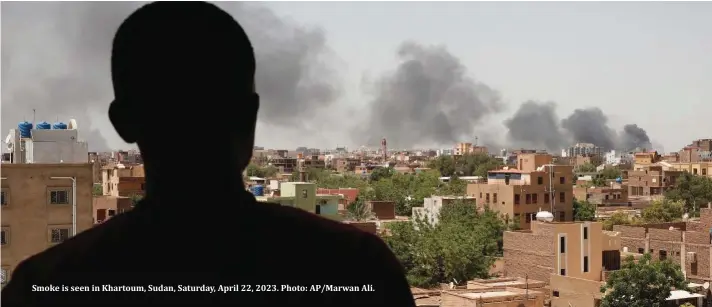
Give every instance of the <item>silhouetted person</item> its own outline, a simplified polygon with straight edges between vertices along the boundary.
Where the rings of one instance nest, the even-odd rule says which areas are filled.
[[[54,304],[89,305],[154,303],[163,305],[230,303],[236,305],[411,306],[415,305],[400,264],[380,239],[350,226],[325,219],[300,209],[258,202],[244,188],[241,172],[248,164],[252,154],[259,99],[254,89],[255,60],[251,43],[241,27],[230,15],[211,4],[200,2],[160,2],[146,5],[127,18],[115,34],[111,61],[115,100],[110,105],[109,118],[124,141],[138,144],[144,159],[147,184],[146,197],[131,211],[119,215],[21,263],[2,292],[2,306],[25,306]],[[217,293],[193,292],[111,292],[103,285],[124,286],[169,285],[180,291],[178,285],[237,286],[242,292]],[[312,286],[355,286],[372,285],[374,292],[313,292]],[[103,292],[75,292],[71,286],[102,286]],[[33,286],[67,286],[54,292],[34,292]],[[302,286],[308,291],[284,292],[283,285]]]

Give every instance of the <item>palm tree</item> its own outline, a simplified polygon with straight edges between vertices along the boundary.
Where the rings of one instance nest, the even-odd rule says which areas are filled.
[[[364,202],[358,198],[356,200],[347,206],[347,218],[348,220],[360,222],[361,221],[366,221],[375,219],[375,215],[370,209]]]

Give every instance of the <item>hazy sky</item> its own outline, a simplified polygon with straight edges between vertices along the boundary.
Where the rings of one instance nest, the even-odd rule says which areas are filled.
[[[488,119],[487,133],[503,138],[506,133],[502,121],[510,117],[523,101],[532,100],[557,102],[557,114],[563,118],[577,108],[599,107],[610,117],[610,126],[618,130],[625,124],[635,123],[647,131],[654,144],[660,144],[668,151],[677,150],[695,138],[712,137],[712,3],[658,2],[601,3],[567,2],[388,2],[272,2],[263,4],[279,16],[291,19],[293,24],[320,27],[336,60],[329,62],[341,87],[340,96],[316,118],[301,115],[304,121],[325,123],[307,132],[264,124],[259,124],[257,144],[262,146],[293,148],[299,145],[332,149],[337,145],[360,145],[352,142],[352,133],[369,113],[360,111],[374,98],[368,92],[369,84],[397,68],[397,48],[408,39],[423,45],[442,45],[466,67],[469,76],[499,92],[507,107],[505,111]],[[92,127],[100,130],[112,148],[124,147],[109,124],[104,111],[100,107],[92,110]],[[6,70],[3,66],[3,110],[11,103],[17,108],[18,100],[6,97]],[[23,118],[10,118],[3,114],[3,134]],[[40,46],[35,42],[22,44],[27,48]],[[3,20],[3,36],[10,26]],[[59,52],[53,61],[63,61]],[[8,64],[3,51],[2,66]],[[7,18],[4,2],[2,18]],[[334,114],[331,119],[322,114]],[[3,37],[3,49],[7,43]]]

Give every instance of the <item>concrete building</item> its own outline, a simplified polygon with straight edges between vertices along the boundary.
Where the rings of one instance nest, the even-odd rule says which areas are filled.
[[[590,203],[599,206],[629,206],[628,195],[628,187],[624,185],[617,187],[574,187],[573,192],[576,199],[589,202]]]
[[[8,148],[11,153],[12,163],[18,164],[27,163],[85,163],[89,162],[88,146],[86,142],[79,141],[76,125],[76,121],[70,119],[70,124],[66,125],[62,123],[58,123],[53,126],[57,129],[50,129],[50,125],[44,121],[33,128],[32,124],[26,122],[19,125],[17,129],[10,129],[10,133],[5,140]]]
[[[102,169],[102,185],[103,195],[114,196],[119,196],[130,197],[134,195],[145,195],[145,173],[142,165],[127,166],[123,164],[115,164],[107,166]]]
[[[605,152],[604,149],[593,144],[589,143],[578,143],[566,149],[566,155],[563,155],[563,151],[561,155],[565,157],[588,156],[599,156],[597,157],[603,156]]]
[[[691,162],[689,163],[682,162],[678,163],[670,163],[669,170],[684,171],[696,175],[708,177],[712,177],[712,162]]]
[[[616,232],[603,231],[601,222],[556,222],[534,221],[530,231],[509,231],[504,233],[504,254],[506,277],[526,277],[548,282],[551,290],[551,307],[592,307],[596,306],[601,297],[600,288],[607,276],[608,272],[620,269],[621,261],[621,240]]]
[[[128,197],[103,195],[93,197],[92,205],[93,215],[93,220],[94,224],[100,224],[117,215],[128,211],[133,208],[132,200]]]
[[[481,289],[448,290],[441,293],[441,300],[440,307],[460,307],[464,306],[479,307],[543,307],[545,294],[539,291],[530,290],[510,287],[488,287]]]
[[[432,196],[424,199],[424,203],[423,207],[412,207],[412,219],[422,218],[432,224],[437,224],[439,221],[439,217],[442,207],[455,201],[464,201],[470,203],[474,206],[476,206],[477,202],[475,197],[467,196]]]
[[[645,169],[637,170],[632,170],[627,172],[628,188],[628,196],[654,196],[663,195],[668,188],[673,187],[677,179],[682,173],[682,171],[666,171],[663,166],[657,165],[648,165]]]
[[[92,167],[90,163],[78,164],[61,163],[63,164],[5,164],[2,168],[1,192],[2,246],[2,273],[8,278],[17,264],[25,259],[65,240],[73,236],[73,221],[76,222],[76,234],[93,226],[92,201]],[[72,177],[76,182],[76,190],[73,191]]]
[[[639,226],[628,226],[618,225],[614,226],[614,231],[620,232],[622,248],[631,252],[644,253],[650,253],[654,259],[669,259],[683,267],[686,277],[693,282],[703,283],[712,280],[712,256],[712,248],[710,232],[712,228],[712,209],[702,207],[699,221],[692,221],[673,223],[651,224]]]
[[[497,170],[488,172],[487,184],[467,184],[467,195],[476,197],[478,206],[489,205],[490,208],[499,212],[519,223],[520,227],[528,229],[536,213],[541,210],[552,211],[558,221],[573,221],[573,187],[574,181],[573,166],[567,165],[551,165],[552,156],[547,154],[519,154],[517,162],[517,169],[511,169]]]
[[[284,182],[280,184],[280,196],[256,196],[257,201],[275,203],[284,206],[289,206],[302,209],[306,211],[332,219],[337,220],[342,220],[338,212],[339,202],[343,197],[340,195],[331,195],[317,194],[316,184],[303,182]]]
[[[644,170],[650,166],[662,160],[662,156],[655,152],[639,152],[634,154],[633,169],[636,170]]]
[[[462,142],[456,144],[453,150],[453,155],[458,156],[469,154],[486,154],[489,152],[488,151],[487,147],[474,145],[472,143]]]
[[[317,194],[336,195],[340,195],[344,197],[339,201],[339,210],[345,210],[349,204],[355,201],[359,194],[359,189],[355,188],[342,188],[332,189],[322,188],[318,188]]]

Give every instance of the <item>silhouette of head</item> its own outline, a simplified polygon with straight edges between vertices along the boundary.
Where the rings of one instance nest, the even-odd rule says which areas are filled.
[[[176,162],[173,153],[176,149],[193,149],[196,142],[211,144],[211,158],[225,164],[233,172],[239,172],[248,164],[254,144],[254,136],[259,100],[254,88],[255,60],[252,45],[242,27],[228,13],[208,2],[156,2],[143,6],[129,16],[119,28],[114,38],[111,61],[112,76],[115,98],[109,109],[109,116],[118,133],[126,142],[138,144],[147,166],[160,164],[164,161]]]

